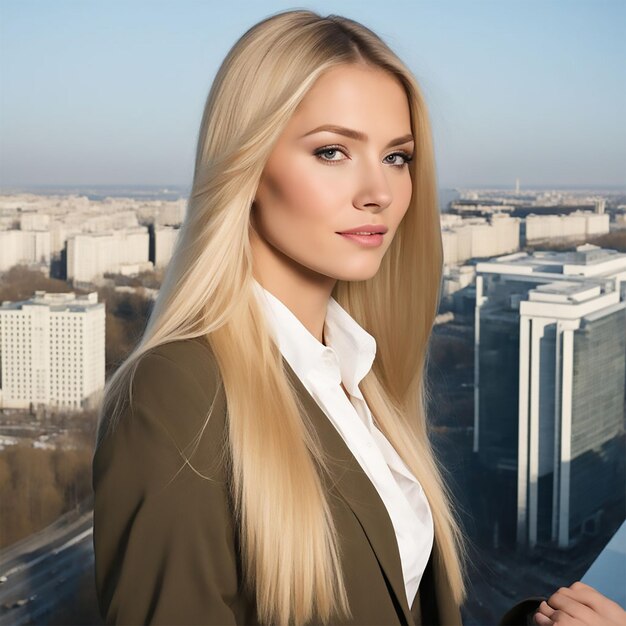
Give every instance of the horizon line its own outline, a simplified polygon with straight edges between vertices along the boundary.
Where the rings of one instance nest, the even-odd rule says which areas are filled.
[[[191,184],[173,183],[41,183],[30,183],[28,184],[0,184],[0,193],[7,193],[26,192],[39,189],[57,189],[61,190],[74,189],[122,189],[126,188],[141,189],[153,189],[157,188],[167,191],[173,189],[186,189],[191,190]],[[593,189],[601,189],[622,191],[626,194],[626,185],[613,183],[590,183],[584,184],[578,183],[574,184],[566,183],[526,183],[524,186],[520,185],[519,192],[530,191],[537,189],[576,189],[580,190]],[[481,189],[499,189],[515,191],[515,183],[509,186],[508,183],[476,183],[454,184],[447,183],[436,186],[440,190]]]

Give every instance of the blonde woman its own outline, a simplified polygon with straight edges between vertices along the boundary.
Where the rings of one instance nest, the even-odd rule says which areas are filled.
[[[461,624],[460,607],[464,597],[462,537],[441,472],[428,442],[424,378],[428,342],[438,305],[442,263],[442,249],[430,128],[425,103],[412,73],[373,32],[349,19],[300,10],[278,13],[249,29],[230,51],[217,74],[204,110],[188,212],[142,341],[107,383],[93,465],[96,578],[100,607],[108,624]]]

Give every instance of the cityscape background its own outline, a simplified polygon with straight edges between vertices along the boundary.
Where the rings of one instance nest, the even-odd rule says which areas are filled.
[[[497,1],[431,2],[308,2],[303,8],[353,17],[378,32],[413,70],[429,104],[436,152],[445,265],[440,306],[432,338],[428,375],[434,390],[429,408],[432,441],[445,464],[471,545],[470,596],[463,610],[464,624],[493,624],[509,606],[529,595],[546,595],[581,578],[624,605],[626,570],[626,128],[626,78],[620,64],[626,50],[622,35],[626,6],[622,1]],[[284,2],[42,2],[0,0],[0,503],[0,624],[100,624],[93,578],[91,465],[97,411],[104,382],[140,339],[174,248],[187,205],[200,117],[216,68],[237,38],[258,19],[294,6]]]

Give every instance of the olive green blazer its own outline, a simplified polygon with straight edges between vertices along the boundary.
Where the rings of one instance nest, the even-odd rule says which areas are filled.
[[[224,446],[227,429],[226,401],[217,363],[208,343],[200,339],[189,339],[153,348],[141,358],[134,378],[132,403],[126,406],[115,429],[106,433],[95,450],[93,459],[95,580],[100,611],[107,624],[155,624],[258,625],[254,598],[242,590],[242,572],[226,477]],[[320,438],[333,459],[332,482],[323,477],[341,544],[341,559],[353,619],[343,622],[334,619],[333,624],[418,626],[422,624],[462,625],[461,616],[445,579],[430,558],[414,602],[408,607],[395,533],[383,501],[342,438],[285,360],[284,364]],[[196,439],[212,401],[215,409],[204,432]],[[189,456],[194,468],[183,462],[179,449]]]

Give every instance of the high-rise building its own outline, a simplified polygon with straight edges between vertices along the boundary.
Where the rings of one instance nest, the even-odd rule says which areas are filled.
[[[584,532],[593,527],[605,504],[624,491],[623,463],[618,448],[624,429],[624,397],[626,384],[626,255],[586,244],[571,252],[516,253],[477,264],[475,335],[475,418],[474,447],[482,466],[493,473],[499,500],[496,515],[501,533],[531,547],[539,543],[568,547]]]
[[[97,292],[77,296],[73,293],[50,293],[36,291],[34,296],[28,300],[13,302],[6,301],[0,304],[0,407],[22,409],[47,407],[73,409],[89,408],[96,405],[105,382],[105,304],[98,302]]]
[[[106,232],[76,234],[67,240],[67,276],[74,284],[96,282],[105,272],[131,274],[153,269],[153,265],[149,261],[149,246],[150,240],[148,228],[144,226]]]

